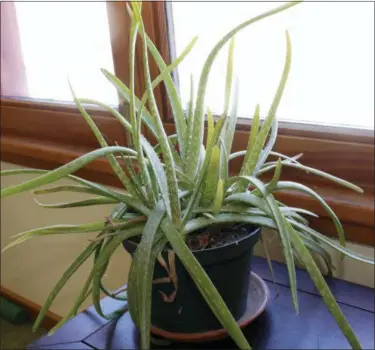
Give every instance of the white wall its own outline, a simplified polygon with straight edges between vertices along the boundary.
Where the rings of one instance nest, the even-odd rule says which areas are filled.
[[[22,296],[40,305],[43,304],[49,292],[66,268],[84,248],[94,234],[75,234],[71,235],[48,236],[36,238],[6,251],[1,258],[1,285]],[[110,212],[113,206],[107,205],[73,209],[43,209],[34,202],[32,194],[26,193],[3,199],[1,205],[1,243],[2,247],[9,243],[11,236],[20,232],[42,226],[58,224],[80,224],[103,220]],[[60,315],[65,315],[69,310],[77,294],[89,271],[91,260],[83,265],[78,272],[65,287],[57,298],[50,310]],[[368,286],[374,287],[374,267],[347,259],[340,265],[337,254],[335,254],[336,265],[340,266],[339,277]],[[130,260],[128,254],[122,249],[118,249],[114,255],[105,280],[108,287],[114,289],[126,283]],[[60,202],[83,199],[86,195],[74,193],[60,193],[37,197],[41,202],[48,203]],[[16,175],[2,178],[1,188],[29,180],[34,175]],[[359,245],[349,244],[349,247],[365,255],[374,256],[373,248]],[[271,256],[276,260],[282,260],[278,240],[274,239],[271,249]],[[2,162],[1,166],[2,170],[19,168],[20,166]],[[262,247],[258,244],[254,251],[262,256]],[[91,303],[89,298],[83,307],[88,307]],[[69,183],[68,179],[59,183]],[[271,231],[269,236],[274,235]]]

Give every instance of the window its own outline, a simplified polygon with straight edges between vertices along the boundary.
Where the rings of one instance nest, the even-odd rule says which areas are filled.
[[[240,117],[234,139],[233,151],[246,148],[254,105],[259,103],[263,112],[267,111],[281,74],[285,51],[284,29],[289,29],[293,47],[292,67],[289,81],[277,117],[281,120],[276,150],[289,155],[304,153],[303,162],[351,181],[365,189],[365,194],[360,196],[336,187],[332,187],[320,178],[283,169],[283,177],[289,180],[304,182],[317,189],[343,220],[348,239],[374,245],[374,106],[374,4],[364,2],[306,2],[289,10],[258,23],[237,35],[235,51],[235,71],[240,80]],[[98,147],[97,141],[72,102],[66,79],[67,72],[78,95],[112,104],[126,115],[126,110],[110,85],[100,73],[101,66],[113,72],[128,85],[129,20],[125,2],[1,2],[1,156],[3,161],[39,168],[54,168]],[[192,37],[198,33],[200,37],[191,55],[177,68],[181,99],[186,105],[191,72],[197,85],[202,62],[215,42],[227,30],[240,21],[281,4],[268,2],[210,2],[143,2],[142,12],[146,30],[166,61],[170,63],[170,56],[178,55]],[[226,50],[223,50],[212,70],[206,103],[218,114],[222,111]],[[105,111],[90,105],[88,111],[110,144],[126,144],[126,135],[115,119]],[[323,210],[305,197],[288,194],[280,199],[298,207],[302,201],[322,217],[312,220],[312,226],[330,234],[335,232]],[[112,185],[118,185],[105,159],[90,164],[78,174],[92,180]],[[161,84],[156,89],[156,98],[167,132],[174,133],[174,128],[165,90]],[[136,50],[136,84],[138,97],[144,90],[141,45]],[[241,159],[232,160],[230,171],[238,170]],[[155,78],[159,71],[151,58],[151,73]]]
[[[24,68],[23,86],[21,91],[14,91],[14,93],[26,97],[36,99],[62,101],[72,101],[72,96],[67,81],[68,76],[71,81],[77,95],[98,99],[111,104],[118,103],[116,91],[105,79],[100,70],[101,66],[113,72],[113,64],[106,6],[105,2],[90,3],[48,2],[14,2],[13,23],[18,32],[19,41],[18,56]],[[8,32],[9,36],[14,36],[17,31]],[[7,87],[5,83],[5,94]],[[16,50],[12,50],[14,55]]]
[[[239,116],[243,118],[251,118],[256,105],[260,103],[260,110],[266,113],[272,101],[283,67],[285,52],[285,30],[288,29],[291,37],[293,53],[291,70],[287,87],[277,114],[279,120],[327,125],[374,129],[374,4],[370,2],[306,2],[287,11],[259,22],[241,32],[236,36],[235,57],[234,65],[240,88]],[[249,18],[253,17],[280,4],[273,2],[231,2],[201,3],[171,2],[174,28],[174,42],[178,56],[194,35],[198,35],[199,39],[193,51],[180,66],[178,71],[181,97],[185,104],[189,98],[191,72],[197,85],[203,63],[215,43],[233,27]],[[223,106],[227,52],[223,49],[211,72],[206,100],[211,109],[218,114],[222,112]],[[194,16],[194,26],[190,24]]]

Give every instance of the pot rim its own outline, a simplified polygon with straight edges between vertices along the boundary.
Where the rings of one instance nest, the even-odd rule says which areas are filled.
[[[207,248],[195,250],[191,250],[192,253],[198,253],[209,252],[218,251],[218,250],[227,248],[229,246],[234,245],[238,245],[242,242],[251,238],[254,236],[259,234],[261,229],[262,229],[262,226],[258,225],[250,224],[244,224],[246,228],[247,227],[253,227],[252,231],[248,233],[249,234],[245,236],[236,241],[230,242],[218,247]],[[134,246],[138,246],[138,243],[134,242],[130,239],[129,238],[126,242]],[[166,252],[170,250],[172,250],[165,247],[164,247],[162,251]]]

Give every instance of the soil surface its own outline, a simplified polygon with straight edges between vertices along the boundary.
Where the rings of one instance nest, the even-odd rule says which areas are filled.
[[[191,251],[198,251],[206,249],[222,247],[231,243],[237,242],[249,235],[255,227],[250,226],[252,225],[234,224],[236,225],[222,226],[211,226],[211,227],[195,231],[188,236],[186,242]],[[137,236],[129,239],[136,244],[140,243],[141,236]],[[168,242],[165,249],[172,249]]]
[[[223,227],[212,227],[208,230],[203,230],[199,232],[191,234],[187,239],[187,244],[190,250],[194,251],[207,249],[212,248],[216,248],[227,245],[234,242],[237,242],[242,239],[249,235],[252,230],[251,226],[244,227],[244,225],[239,224]]]

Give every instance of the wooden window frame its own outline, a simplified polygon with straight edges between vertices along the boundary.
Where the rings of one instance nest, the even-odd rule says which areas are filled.
[[[283,169],[283,177],[291,181],[296,181],[307,184],[318,191],[334,209],[342,221],[349,240],[360,243],[374,245],[374,138],[373,131],[311,126],[303,124],[281,122],[276,150],[289,155],[304,153],[303,162],[307,165],[323,170],[353,182],[364,188],[365,193],[361,195],[329,183],[320,178],[290,169]],[[1,117],[1,160],[30,167],[51,169],[70,161],[86,152],[97,148],[98,144],[84,120],[73,104],[33,101],[16,98],[2,98],[0,107]],[[107,2],[107,7],[115,74],[128,85],[128,42],[129,23],[125,2]],[[167,20],[168,3],[158,2],[143,2],[143,17],[147,33],[157,46],[166,62],[170,62],[169,32]],[[312,226],[329,235],[335,236],[335,231],[326,214],[315,202],[304,194],[289,193],[280,193],[279,198],[289,205],[303,206],[317,212],[321,218],[312,220]],[[126,135],[115,119],[108,113],[97,108],[88,108],[89,112],[110,143],[126,144]],[[76,174],[91,180],[115,186],[121,186],[105,160],[101,159],[90,164]],[[157,100],[167,133],[174,133],[174,126],[164,86],[159,86],[155,91]],[[251,120],[241,120],[237,126],[233,151],[245,149],[251,124]],[[137,96],[144,92],[142,64],[136,66],[137,84]],[[242,159],[232,161],[230,171],[235,172],[239,169]],[[136,62],[143,62],[141,48],[138,44]],[[159,73],[157,68],[151,59],[151,73],[154,77]],[[126,114],[126,106],[120,103],[119,109]],[[69,125],[69,133],[61,133],[60,130],[66,130]]]

